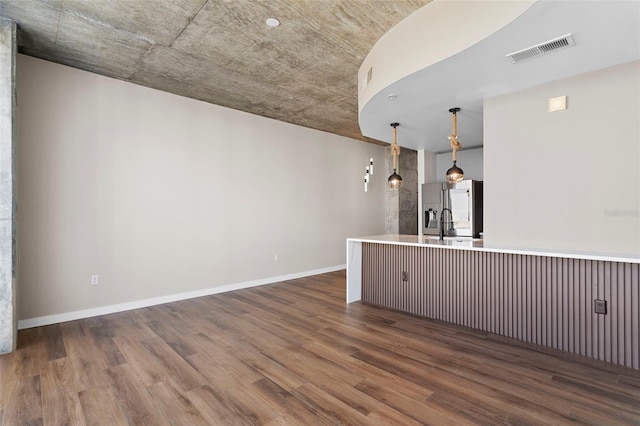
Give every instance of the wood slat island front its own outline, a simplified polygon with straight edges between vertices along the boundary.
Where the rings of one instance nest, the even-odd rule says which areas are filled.
[[[629,257],[487,249],[479,242],[453,243],[407,236],[384,236],[348,240],[347,279],[347,302],[361,300],[366,303],[468,327],[640,370],[640,291],[639,285],[640,259]],[[594,300],[606,300],[607,314],[595,314]]]

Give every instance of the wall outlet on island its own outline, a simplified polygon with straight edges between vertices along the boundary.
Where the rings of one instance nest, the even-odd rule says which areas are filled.
[[[403,271],[402,274],[402,281],[408,281],[408,273],[407,271]]]
[[[91,275],[91,284],[94,285],[98,285],[99,283],[99,276],[97,275]]]
[[[607,304],[606,300],[602,300],[596,299],[594,301],[594,313],[597,314],[602,314],[606,315],[607,313]]]

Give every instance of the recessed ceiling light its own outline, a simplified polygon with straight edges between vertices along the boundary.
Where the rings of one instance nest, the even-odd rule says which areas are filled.
[[[271,27],[277,27],[280,25],[280,21],[278,19],[274,18],[269,18],[266,20],[266,24]]]

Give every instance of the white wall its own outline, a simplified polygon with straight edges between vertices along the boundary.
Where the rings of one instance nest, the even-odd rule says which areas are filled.
[[[381,172],[385,154],[382,147],[185,98],[21,55],[18,62],[19,273],[21,277],[19,307],[21,320],[98,307],[344,265],[346,237],[380,234],[384,231],[384,176],[374,175],[368,194],[363,191],[364,169],[372,155]],[[90,275],[99,273],[100,285],[90,286]]]
[[[424,150],[418,150],[418,172],[419,184],[427,183],[436,182],[436,156],[438,155],[430,151]]]
[[[640,255],[640,124],[640,62],[633,62],[567,79],[560,80],[517,93],[485,100],[484,107],[484,232],[486,243],[490,245]],[[548,98],[567,95],[568,110],[548,113]]]
[[[422,184],[434,182],[436,181],[436,154],[430,151],[424,150],[419,150],[417,153],[418,167],[418,206],[417,210],[418,220],[418,235],[423,235],[423,225],[422,202]]]
[[[483,147],[458,151],[457,156],[457,166],[463,170],[465,179],[479,180],[482,181],[484,176],[483,167]],[[452,167],[452,152],[448,152],[444,153],[436,154],[436,177],[436,182],[445,182],[446,180],[445,176],[448,169]]]

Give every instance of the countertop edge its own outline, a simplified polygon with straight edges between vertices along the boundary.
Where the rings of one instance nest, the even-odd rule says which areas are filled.
[[[548,250],[526,249],[491,247],[485,247],[482,241],[475,241],[471,242],[474,246],[444,245],[436,241],[423,241],[424,237],[407,235],[393,234],[376,236],[347,238],[347,241],[358,242],[409,246],[428,247],[446,249],[476,251],[498,253],[553,257],[573,259],[594,260],[616,262],[640,264],[640,257],[611,254],[571,252],[567,252]],[[407,240],[415,237],[416,241],[401,241],[400,238]]]

